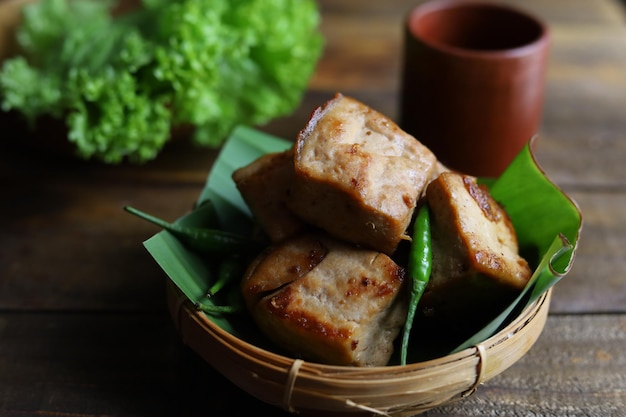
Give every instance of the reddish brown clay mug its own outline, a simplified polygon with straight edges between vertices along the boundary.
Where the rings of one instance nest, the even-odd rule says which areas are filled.
[[[402,78],[400,126],[429,147],[447,167],[478,176],[498,176],[530,139],[538,133],[541,124],[546,67],[549,47],[549,35],[546,25],[528,13],[504,5],[466,0],[433,0],[419,5],[410,12],[406,23],[404,63]]]

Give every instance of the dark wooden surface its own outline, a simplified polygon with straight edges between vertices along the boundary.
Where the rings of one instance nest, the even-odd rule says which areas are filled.
[[[172,220],[187,212],[201,189],[216,152],[196,148],[183,141],[170,144],[158,159],[143,166],[106,166],[96,163],[79,161],[41,146],[23,145],[29,134],[4,116],[0,125],[0,417],[62,416],[237,416],[249,411],[271,415],[288,415],[248,396],[203,363],[182,345],[165,310],[165,277],[140,244],[159,230],[122,212],[127,203]],[[549,23],[553,36],[544,121],[537,158],[549,176],[580,204],[585,223],[574,269],[555,289],[547,325],[538,342],[520,362],[480,387],[474,395],[464,401],[426,412],[426,416],[626,416],[626,71],[626,19],[622,3],[616,0],[507,0],[541,16]],[[326,37],[326,51],[300,108],[293,115],[264,126],[263,130],[292,139],[307,120],[310,111],[338,91],[354,96],[391,117],[397,117],[402,20],[416,0],[320,0],[323,15],[322,28]],[[39,130],[33,139],[45,142],[52,133]]]

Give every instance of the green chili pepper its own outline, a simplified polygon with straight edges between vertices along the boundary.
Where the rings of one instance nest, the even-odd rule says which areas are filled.
[[[409,304],[406,321],[404,326],[401,350],[401,364],[406,365],[408,345],[409,338],[418,303],[429,281],[432,267],[432,251],[429,208],[427,204],[423,204],[420,208],[414,223],[412,241],[407,267],[409,276],[412,281]]]
[[[240,255],[234,254],[236,255],[229,256],[222,260],[219,266],[217,278],[206,294],[207,297],[212,297],[226,285],[241,277],[244,271],[245,263]]]
[[[213,229],[197,227],[190,227],[168,222],[129,206],[123,208],[128,212],[161,227],[174,235],[193,249],[204,252],[217,253],[227,253],[247,251],[253,249],[259,249],[259,245],[249,238],[217,229]]]
[[[242,295],[238,286],[233,286],[230,290],[227,295],[226,305],[205,304],[201,302],[197,301],[194,304],[196,309],[210,315],[219,314],[232,314],[244,311],[244,304]]]
[[[196,309],[210,315],[217,314],[228,314],[237,313],[241,311],[240,306],[236,305],[219,305],[221,306],[203,304],[197,301],[195,304]]]
[[[219,228],[219,224],[220,224],[217,212],[216,207],[212,200],[206,200],[200,203],[195,203],[192,212],[185,216],[185,226],[190,227]]]

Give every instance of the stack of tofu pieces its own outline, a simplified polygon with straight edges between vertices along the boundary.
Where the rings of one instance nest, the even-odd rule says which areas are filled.
[[[399,248],[410,244],[408,233],[417,207],[424,203],[430,206],[432,228],[433,266],[430,282],[419,306],[421,316],[447,322],[463,321],[473,311],[478,316],[501,305],[524,287],[531,273],[526,261],[519,256],[515,232],[506,213],[477,182],[476,178],[446,169],[431,151],[385,116],[353,98],[338,94],[314,111],[292,147],[285,152],[265,155],[233,173],[233,179],[259,225],[272,243],[248,268],[240,286],[248,309],[261,330],[287,354],[322,363],[356,366],[381,366],[387,364],[393,352],[394,342],[406,318],[410,280],[398,259]]]

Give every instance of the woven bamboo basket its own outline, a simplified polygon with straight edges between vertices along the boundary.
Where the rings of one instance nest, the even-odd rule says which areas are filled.
[[[243,390],[263,401],[301,415],[346,416],[371,416],[375,415],[408,416],[419,414],[429,409],[462,399],[472,394],[480,384],[503,372],[523,356],[537,340],[544,327],[548,313],[551,290],[543,295],[500,332],[478,345],[450,355],[427,361],[405,365],[366,368],[324,365],[291,358],[274,353],[245,342],[222,329],[201,312],[170,282],[167,297],[169,311],[184,343],[219,372]]]

